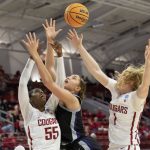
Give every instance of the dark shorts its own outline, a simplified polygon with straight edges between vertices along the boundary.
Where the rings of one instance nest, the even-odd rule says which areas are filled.
[[[94,139],[90,137],[83,137],[79,140],[73,141],[73,142],[66,145],[64,145],[62,146],[61,144],[61,150],[102,150],[102,149],[99,143]]]

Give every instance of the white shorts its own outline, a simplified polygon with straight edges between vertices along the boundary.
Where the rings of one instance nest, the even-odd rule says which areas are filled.
[[[140,150],[140,148],[138,144],[134,145],[119,145],[111,143],[110,142],[108,150]]]

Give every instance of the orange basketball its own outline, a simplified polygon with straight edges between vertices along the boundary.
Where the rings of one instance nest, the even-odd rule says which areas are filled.
[[[70,25],[71,26],[76,28],[81,27],[86,24],[86,21],[87,23],[89,17],[89,13],[87,7],[79,3],[74,3],[70,5],[66,8],[64,15],[64,16],[66,23]]]

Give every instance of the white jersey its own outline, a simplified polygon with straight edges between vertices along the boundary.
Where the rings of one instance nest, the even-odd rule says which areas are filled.
[[[31,150],[59,150],[60,148],[60,128],[58,123],[53,112],[41,112],[36,109],[33,108],[32,110],[33,112],[31,118],[28,122],[25,122],[25,130],[27,134],[28,138],[28,143]]]
[[[60,128],[58,123],[54,114],[55,109],[58,103],[58,98],[53,95],[53,93],[46,104],[44,112],[40,112],[40,111],[32,107],[30,103],[29,102],[29,96],[28,91],[27,84],[30,78],[33,66],[34,66],[34,61],[30,59],[29,59],[21,75],[19,83],[18,97],[22,115],[24,120],[24,125],[26,133],[28,138],[28,142],[30,149],[31,150],[59,150],[60,148],[60,136],[61,138]],[[60,70],[62,70],[59,67],[62,67],[63,59],[64,58],[58,58],[58,66],[57,68],[59,71],[55,73],[58,75]],[[60,80],[57,80],[57,84],[61,86],[62,86],[62,78],[61,78],[56,77]],[[65,72],[61,73],[64,74],[64,73]],[[60,66],[59,65],[60,62]]]
[[[143,110],[145,102],[145,99],[142,99],[138,97],[136,91],[130,92],[125,94],[119,95],[118,94],[115,88],[116,82],[115,80],[111,79],[109,79],[109,82],[107,86],[105,87],[108,88],[110,90],[112,97],[112,99],[109,106],[110,115],[109,120],[109,138],[110,142],[115,144],[122,145],[128,145],[139,144],[138,127],[140,119],[141,114]]]

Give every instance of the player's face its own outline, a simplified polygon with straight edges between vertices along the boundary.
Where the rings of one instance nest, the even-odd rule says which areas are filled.
[[[46,96],[42,90],[39,91],[35,92],[34,92],[31,97],[30,100],[31,105],[35,108],[39,109],[40,107],[40,109],[45,107],[46,101]]]
[[[39,92],[36,93],[40,100],[46,102],[46,96],[43,91]]]
[[[80,90],[80,76],[76,75],[72,75],[68,77],[67,77],[64,82],[64,88],[72,92],[79,92]]]

